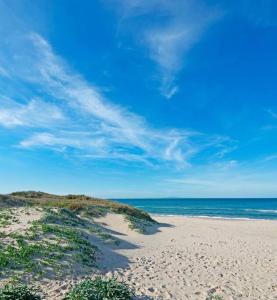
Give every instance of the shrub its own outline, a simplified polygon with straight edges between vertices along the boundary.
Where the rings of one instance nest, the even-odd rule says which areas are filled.
[[[14,284],[8,284],[1,288],[0,291],[0,300],[41,300],[41,297],[38,295],[34,294],[34,291],[27,286],[22,284],[12,285]]]
[[[221,296],[217,295],[211,295],[207,297],[206,300],[223,300],[223,298]]]
[[[102,279],[98,276],[95,280],[87,279],[81,282],[71,289],[64,300],[127,300],[131,299],[132,293],[128,286],[124,283],[118,282],[115,278],[107,279]]]

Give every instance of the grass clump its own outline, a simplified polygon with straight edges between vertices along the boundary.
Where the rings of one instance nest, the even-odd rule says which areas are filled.
[[[129,287],[124,283],[118,282],[115,278],[107,279],[102,279],[98,277],[95,279],[88,279],[81,282],[72,288],[69,292],[65,298],[65,300],[130,300],[133,294]]]
[[[207,297],[206,300],[223,300],[223,298],[221,296],[217,295],[211,295]]]
[[[1,209],[0,214],[0,228],[3,228],[8,227],[8,226],[18,222],[18,219],[14,216],[13,215],[12,209],[10,209],[4,208],[6,209]]]
[[[17,285],[12,284],[8,284],[1,288],[0,291],[0,300],[41,300],[41,296],[37,295],[35,291],[27,286],[22,284],[15,284]]]
[[[206,300],[223,300],[223,297],[219,295],[215,294],[217,290],[217,288],[215,288],[211,289],[208,293],[208,298],[207,296]]]

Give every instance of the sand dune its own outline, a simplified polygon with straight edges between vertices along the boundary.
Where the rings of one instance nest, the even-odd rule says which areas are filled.
[[[61,300],[72,285],[86,277],[105,276],[115,276],[131,285],[135,291],[136,299],[175,299],[179,300],[190,299],[222,299],[226,300],[237,299],[277,299],[277,221],[247,220],[230,220],[197,218],[152,216],[160,223],[148,228],[146,234],[142,234],[130,229],[123,215],[109,213],[104,217],[94,219],[93,225],[103,229],[101,232],[113,237],[112,242],[108,242],[93,235],[93,244],[101,251],[97,251],[97,268],[88,268],[85,273],[82,268],[78,268],[60,279],[48,277],[42,278],[37,282],[33,281],[42,291],[44,295],[43,299],[50,299]],[[14,216],[10,224],[2,228],[3,232],[10,233],[26,231],[32,222],[41,218],[43,214],[42,209],[27,209],[15,208],[9,212]]]

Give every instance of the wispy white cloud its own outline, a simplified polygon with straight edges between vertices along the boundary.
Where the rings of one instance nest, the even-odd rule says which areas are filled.
[[[276,122],[277,118],[277,114],[273,109],[269,108],[265,108],[264,110],[270,118],[271,122],[270,123],[272,124],[268,124],[261,127],[261,129],[267,131],[276,130],[277,128],[277,124]]]
[[[44,147],[59,151],[66,151],[74,148],[80,156],[92,159],[106,159],[121,160],[152,164],[163,162],[169,162],[183,166],[188,166],[191,158],[208,148],[212,155],[229,147],[230,140],[198,133],[190,130],[176,129],[156,129],[149,125],[143,118],[108,100],[97,87],[89,83],[79,74],[71,69],[64,60],[56,55],[47,41],[37,34],[33,33],[21,40],[20,48],[13,48],[14,56],[8,62],[8,70],[17,81],[22,81],[32,85],[32,92],[35,96],[27,103],[23,104],[3,97],[0,109],[0,124],[8,127],[23,126],[40,128],[40,132],[34,131],[19,144],[24,148],[31,148]],[[52,101],[46,102],[35,98],[36,91]],[[23,47],[24,51],[20,51]]]
[[[266,108],[268,109],[265,109],[265,113],[266,111],[272,118],[277,119],[277,113],[271,109],[270,108]]]
[[[208,7],[200,0],[174,0],[170,1],[164,0],[127,0],[125,1],[113,1],[119,11],[121,28],[122,31],[130,31],[130,27],[133,28],[131,34],[148,48],[149,55],[153,61],[157,64],[161,77],[161,94],[168,99],[174,96],[178,91],[178,86],[176,82],[176,75],[183,67],[186,62],[185,58],[187,54],[191,49],[201,38],[203,34],[211,24],[221,16],[221,13],[217,7]],[[131,21],[133,26],[129,26]]]
[[[54,122],[56,122],[64,120],[64,116],[61,110],[56,106],[52,104],[43,101],[39,99],[33,99],[26,104],[22,104],[2,95],[0,98],[0,124],[6,127],[26,126],[37,127],[43,127],[52,126]]]
[[[45,132],[33,134],[32,136],[27,139],[23,140],[20,144],[21,147],[29,148],[32,147],[44,147],[57,150],[58,151],[64,151],[68,148],[85,149],[96,152],[95,154],[99,155],[99,150],[103,150],[105,146],[105,140],[100,137],[97,138],[88,134],[87,132],[77,132],[58,131],[56,134]]]
[[[263,161],[267,162],[270,161],[277,160],[277,153],[276,153],[269,155],[264,158]]]

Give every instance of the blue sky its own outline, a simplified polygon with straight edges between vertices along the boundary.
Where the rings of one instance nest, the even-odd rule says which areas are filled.
[[[195,0],[133,0],[63,1],[45,0],[32,1],[0,0],[0,186],[2,194],[17,190],[40,190],[56,193],[82,193],[102,197],[277,197],[277,191],[277,13],[277,2],[272,0],[239,0],[235,1]]]

